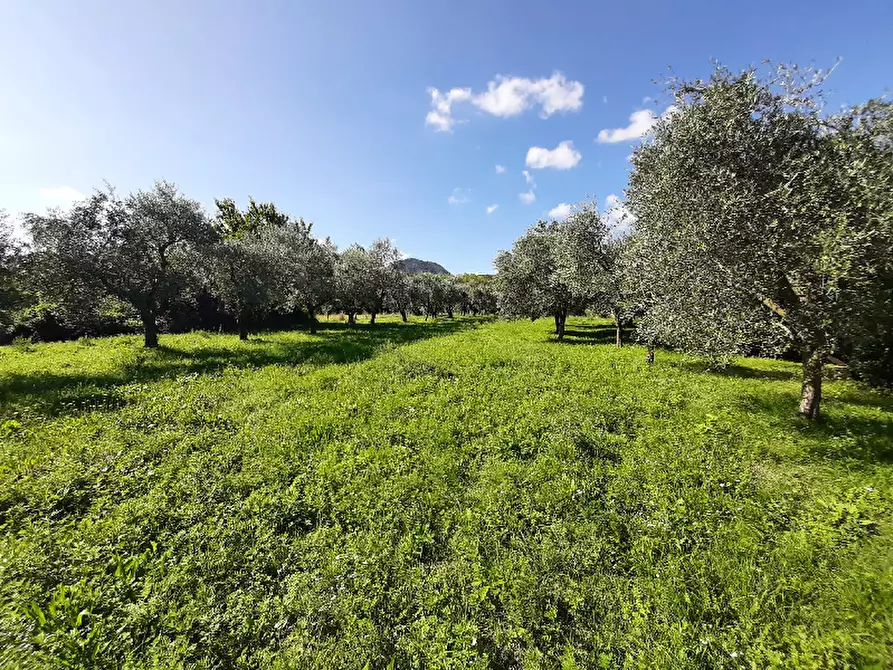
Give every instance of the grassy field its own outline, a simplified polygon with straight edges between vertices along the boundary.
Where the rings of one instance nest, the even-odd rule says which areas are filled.
[[[136,337],[8,347],[0,351],[0,667],[259,668],[740,668],[893,667],[893,399],[844,380],[827,383],[826,422],[810,426],[795,417],[800,370],[785,361],[745,360],[721,373],[707,370],[706,362],[660,351],[651,369],[640,347],[613,348],[613,330],[597,320],[572,320],[566,343],[554,342],[548,322],[447,321],[402,323],[387,319],[376,327],[330,325],[315,336],[300,332],[267,333],[243,344],[234,336],[199,333],[164,337],[158,351],[142,350]]]

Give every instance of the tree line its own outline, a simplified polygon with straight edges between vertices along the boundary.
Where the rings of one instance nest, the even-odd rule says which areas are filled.
[[[27,244],[14,240],[8,215],[0,214],[0,324],[7,341],[17,334],[52,339],[119,331],[128,320],[138,319],[146,347],[157,347],[160,328],[169,331],[229,326],[246,340],[250,329],[269,322],[280,327],[303,323],[316,333],[318,314],[332,312],[345,313],[352,326],[358,314],[369,313],[371,324],[384,312],[430,316],[493,313],[497,305],[491,277],[480,275],[407,274],[400,265],[402,255],[389,238],[377,239],[367,249],[355,243],[339,251],[330,239],[314,236],[311,224],[281,211],[272,203],[251,201],[243,210],[230,198],[215,201],[217,214],[209,217],[198,202],[182,194],[174,183],[159,181],[150,189],[121,197],[108,185],[70,208],[23,214],[22,223],[29,239]]]
[[[855,375],[873,384],[893,386],[893,103],[878,98],[836,113],[825,113],[821,88],[827,73],[784,65],[763,76],[753,68],[736,73],[717,65],[709,80],[667,80],[672,106],[656,124],[650,138],[634,151],[627,192],[628,228],[621,234],[609,227],[594,202],[581,202],[564,221],[540,221],[495,260],[501,310],[517,316],[553,316],[558,340],[563,338],[566,315],[589,308],[614,316],[619,347],[625,327],[635,322],[636,339],[648,346],[649,363],[658,344],[720,360],[743,354],[794,355],[802,362],[803,376],[799,413],[811,420],[819,419],[824,365],[830,360],[844,361]]]
[[[214,217],[167,181],[121,198],[108,186],[68,209],[22,217],[31,244],[17,243],[9,233],[8,217],[0,213],[0,328],[6,334],[37,332],[55,323],[62,337],[82,332],[104,332],[97,322],[138,317],[147,347],[157,346],[159,329],[182,330],[229,325],[245,339],[253,326],[307,324],[313,332],[320,312],[338,311],[353,325],[362,312],[373,322],[383,312],[406,314],[501,313],[510,317],[553,317],[558,340],[564,339],[566,316],[591,310],[614,318],[618,347],[628,332],[647,347],[649,363],[658,345],[707,356],[721,362],[742,354],[795,355],[804,366],[800,413],[811,419],[819,418],[824,366],[828,360],[844,361],[855,375],[873,384],[893,386],[893,103],[880,98],[834,113],[825,112],[821,88],[827,73],[784,65],[763,76],[753,68],[735,73],[717,65],[709,80],[667,80],[672,104],[633,155],[627,197],[628,224],[621,233],[599,211],[596,201],[582,201],[564,220],[540,221],[495,259],[496,275],[411,275],[402,270],[400,253],[388,238],[339,250],[330,240],[313,235],[312,224],[252,199],[244,210],[231,199],[218,200]]]

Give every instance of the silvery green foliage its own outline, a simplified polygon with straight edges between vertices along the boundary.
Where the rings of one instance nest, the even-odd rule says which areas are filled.
[[[106,296],[113,296],[130,304],[139,311],[145,326],[147,347],[157,344],[156,319],[163,306],[183,288],[195,248],[213,241],[215,233],[199,203],[182,195],[173,183],[158,181],[150,191],[138,191],[121,200],[110,186],[73,205],[69,211],[51,210],[44,215],[25,214],[25,226],[31,236],[44,292],[58,301],[73,304],[95,304]]]
[[[375,298],[374,288],[370,280],[371,272],[370,268],[371,260],[366,250],[358,244],[352,244],[340,253],[335,266],[335,292],[337,306],[348,315],[349,321],[353,322],[355,316],[363,311]]]
[[[276,272],[276,263],[262,237],[264,228],[236,238],[227,238],[220,241],[209,254],[209,276],[212,292],[221,302],[226,310],[235,316],[239,326],[240,334],[247,334],[248,320],[258,316],[281,300],[282,296]]]
[[[622,275],[621,261],[624,248],[628,245],[628,236],[615,236],[598,209],[597,201],[591,200],[576,205],[570,214],[561,225],[561,234],[558,238],[558,272],[585,306],[601,314],[611,315],[619,327],[633,316],[630,301]]]
[[[497,270],[496,282],[500,311],[507,315],[534,318],[549,315],[554,317],[559,340],[563,337],[565,320],[568,313],[584,307],[589,291],[589,283],[585,276],[581,279],[580,273],[584,272],[598,244],[593,228],[598,226],[587,213],[577,218],[570,217],[564,221],[540,221],[517,240],[510,251],[503,251],[498,254],[494,263]]]
[[[889,142],[879,140],[863,112],[828,117],[822,113],[819,74],[782,66],[772,77],[760,78],[753,69],[736,74],[718,67],[709,81],[670,80],[669,89],[675,96],[674,111],[655,125],[653,139],[635,152],[628,194],[629,205],[636,219],[632,277],[641,304],[647,307],[639,335],[698,353],[730,355],[747,351],[754,343],[776,345],[778,328],[802,353],[810,386],[819,385],[811,417],[817,416],[822,360],[853,317],[864,312],[876,261],[890,248],[889,201],[873,180],[889,184]]]
[[[216,201],[218,213],[215,223],[222,239],[209,250],[207,261],[212,292],[236,319],[240,337],[247,338],[249,321],[272,309],[291,306],[307,283],[305,258],[308,250],[315,242],[310,235],[310,226],[301,219],[294,219],[287,214],[279,211],[273,203],[258,203],[250,199],[249,206],[243,213],[231,198]]]
[[[481,314],[494,314],[497,310],[497,299],[494,287],[494,279],[493,275],[469,274],[457,275],[454,279],[458,291],[460,300],[458,306],[464,313]]]
[[[662,239],[653,239],[643,231],[638,231],[626,241],[621,253],[620,272],[624,295],[624,313],[638,318],[636,333],[639,340],[647,344],[662,344],[712,358],[718,362],[728,362],[734,356],[753,352],[757,348],[765,354],[778,353],[788,345],[787,333],[780,321],[758,300],[748,300],[737,291],[733,280],[711,273],[708,259],[698,260],[689,249],[685,259]],[[686,272],[679,271],[681,267],[688,267]]]
[[[444,305],[446,294],[446,284],[444,280],[444,276],[432,273],[418,273],[410,276],[410,293],[413,306],[416,310],[422,312],[427,316],[436,317],[439,312],[446,311]]]
[[[352,323],[357,313],[368,311],[372,316],[373,323],[377,314],[381,312],[391,300],[392,293],[400,290],[402,271],[396,263],[402,256],[389,238],[376,239],[367,250],[357,244],[351,245],[340,254],[335,269],[336,301]]]
[[[287,221],[281,225],[264,227],[262,235],[276,270],[273,281],[277,283],[278,301],[283,308],[306,310],[313,328],[316,313],[335,299],[335,266],[337,251],[329,239],[319,240],[311,235],[312,224],[307,224],[301,219]]]
[[[384,310],[392,295],[401,288],[401,278],[404,274],[398,263],[402,256],[400,252],[389,238],[375,239],[368,251],[369,260],[368,267],[369,274],[368,279],[373,297],[367,308],[373,317]]]
[[[331,304],[335,298],[335,266],[337,259],[337,250],[332,242],[327,238],[323,240],[313,239],[310,244],[299,249],[300,256],[296,259],[296,263],[301,263],[303,268],[303,279],[295,288],[294,304],[303,306],[307,311],[312,324],[318,311]]]

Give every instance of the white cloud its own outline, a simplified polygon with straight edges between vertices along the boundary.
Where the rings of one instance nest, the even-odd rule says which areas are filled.
[[[555,149],[551,150],[540,147],[531,147],[528,151],[526,159],[526,165],[531,168],[536,169],[550,168],[561,169],[569,169],[575,167],[580,161],[582,157],[580,153],[574,149],[572,141],[562,141]]]
[[[524,193],[519,194],[519,198],[522,203],[526,205],[532,204],[537,199],[534,193],[531,189],[531,191]]]
[[[429,88],[432,110],[426,115],[426,124],[442,132],[451,132],[454,124],[462,122],[453,119],[452,110],[454,103],[469,102],[483,112],[499,117],[516,116],[533,107],[540,106],[540,117],[547,118],[557,112],[578,111],[582,106],[583,84],[576,81],[568,81],[563,73],[556,72],[549,78],[532,79],[499,75],[489,82],[486,91],[474,95],[470,88],[455,88],[443,94],[437,88]]]
[[[432,110],[426,115],[426,125],[431,125],[439,132],[451,132],[454,124],[459,122],[452,118],[451,113],[452,105],[457,102],[463,102],[471,99],[471,90],[455,88],[444,94],[435,88],[429,88],[428,91],[431,96],[431,100]]]
[[[498,163],[495,167],[495,171],[497,174],[501,174],[505,173],[506,169],[504,165],[500,165]]]
[[[562,73],[556,71],[551,77],[534,80],[525,78],[497,75],[494,81],[489,82],[487,92],[475,95],[472,101],[476,107],[495,116],[504,117],[516,116],[537,104],[541,106],[541,117],[547,118],[556,112],[576,111],[582,107],[582,99],[584,87],[580,82],[568,81]]]
[[[521,172],[525,178],[526,183],[534,188],[536,187],[535,181],[529,171],[525,170]]]
[[[633,112],[629,118],[630,124],[624,128],[604,129],[598,133],[597,142],[604,143],[615,143],[639,139],[648,135],[658,118],[651,110],[641,109]],[[677,107],[670,105],[660,117],[667,118],[671,116],[677,111]]]
[[[496,204],[491,205],[486,207],[486,212],[488,215],[493,213],[498,207],[500,205]]]
[[[605,209],[603,216],[606,224],[611,231],[612,236],[619,237],[627,233],[635,221],[635,218],[624,203],[614,194],[609,194],[606,199],[605,204]]]
[[[566,218],[570,213],[573,207],[574,206],[567,203],[561,203],[549,211],[548,216],[553,219],[558,220],[562,220]]]
[[[657,117],[649,110],[636,110],[629,116],[630,124],[624,128],[610,129],[603,129],[598,133],[597,141],[603,143],[614,143],[638,139],[646,135],[657,121]]]
[[[464,204],[469,202],[470,200],[467,193],[464,189],[460,188],[455,188],[452,193],[448,198],[448,203],[452,205]]]
[[[39,189],[41,199],[56,202],[72,203],[73,202],[86,199],[85,195],[70,186],[61,186],[57,187],[48,187]]]

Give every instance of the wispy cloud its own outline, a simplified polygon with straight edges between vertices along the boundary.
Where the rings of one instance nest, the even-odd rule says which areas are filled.
[[[535,194],[531,189],[531,191],[524,193],[519,194],[519,198],[522,203],[526,205],[532,204],[537,199]]]
[[[526,165],[531,168],[536,169],[550,168],[559,169],[569,169],[574,167],[580,162],[582,155],[574,149],[572,141],[562,141],[556,148],[551,150],[540,147],[531,147],[528,151],[526,158]]]
[[[451,113],[452,105],[457,102],[463,102],[469,100],[471,96],[471,90],[455,88],[446,93],[442,93],[435,88],[429,88],[428,91],[431,97],[431,104],[432,108],[427,115],[425,120],[426,124],[432,126],[439,132],[452,132],[452,128],[455,123],[462,123],[452,118]]]
[[[537,186],[534,179],[530,172],[526,170],[522,171],[522,173],[525,178],[526,183],[534,188]]]
[[[86,199],[85,195],[70,186],[60,186],[58,187],[45,187],[39,189],[40,198],[47,201],[70,203]]]
[[[497,164],[495,167],[495,171],[497,174],[501,174],[505,173],[506,169],[505,165],[501,165]]]
[[[456,205],[463,204],[470,202],[470,198],[465,190],[457,187],[453,190],[452,194],[448,198],[448,203],[452,205]]]
[[[558,220],[562,220],[566,218],[570,213],[573,208],[573,206],[567,203],[561,203],[549,211],[548,216],[553,219]]]
[[[493,213],[499,206],[498,204],[494,204],[486,207],[486,212],[488,215]]]
[[[453,104],[470,102],[473,106],[486,113],[502,118],[516,116],[539,105],[541,118],[547,118],[557,112],[578,111],[582,106],[584,85],[577,81],[570,81],[560,72],[555,72],[551,77],[536,79],[498,75],[488,83],[486,91],[475,93],[469,88],[454,88],[444,93],[433,87],[428,89],[431,100],[431,109],[426,117],[426,124],[441,132],[451,132],[454,125],[461,122],[453,118]]]

